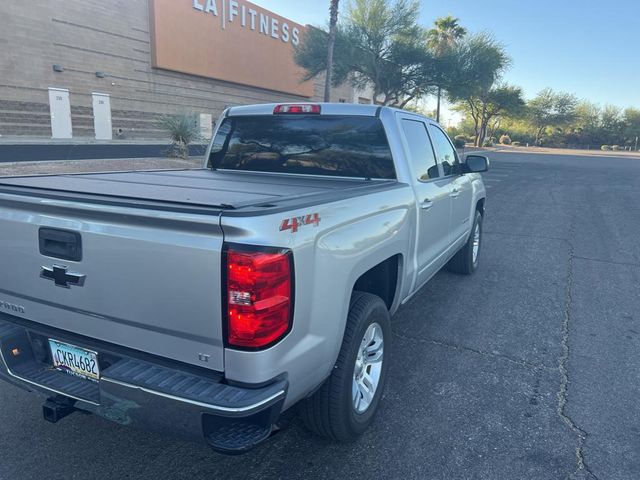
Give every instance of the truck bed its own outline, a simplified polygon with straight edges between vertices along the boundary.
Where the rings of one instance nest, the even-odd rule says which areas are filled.
[[[0,178],[0,302],[14,306],[24,318],[37,324],[180,362],[203,367],[219,372],[224,370],[223,322],[220,289],[224,235],[220,225],[220,216],[253,216],[295,210],[308,204],[313,206],[406,185],[395,181],[374,181],[294,175],[276,175],[199,169],[16,177]],[[77,232],[80,236],[81,258],[59,256],[62,248],[44,251],[46,231]],[[41,272],[56,269],[85,277],[82,285],[58,284]],[[79,242],[66,237],[57,243]]]
[[[0,178],[0,192],[15,194],[41,196],[66,200],[103,203],[127,206],[185,210],[195,213],[199,211],[224,210],[231,214],[239,209],[244,215],[274,213],[274,210],[283,210],[344,199],[399,185],[395,180],[336,179],[296,175],[281,175],[223,171],[214,171],[207,169],[179,170],[53,175]]]

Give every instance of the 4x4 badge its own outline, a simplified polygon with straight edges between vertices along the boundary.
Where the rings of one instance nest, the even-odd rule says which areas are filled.
[[[280,231],[284,231],[289,230],[293,233],[297,232],[301,226],[310,225],[318,226],[320,222],[320,217],[318,213],[314,213],[301,216],[283,220],[280,226]]]
[[[51,268],[43,266],[41,269],[40,277],[54,282],[56,286],[67,288],[71,288],[71,286],[83,287],[87,275],[85,275],[68,271],[68,267],[64,266],[54,265]]]

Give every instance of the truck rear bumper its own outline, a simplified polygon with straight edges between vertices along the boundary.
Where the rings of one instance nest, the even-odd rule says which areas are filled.
[[[57,420],[58,416],[50,414],[59,404],[64,412],[75,409],[94,413],[114,422],[175,435],[192,440],[204,441],[213,448],[224,453],[243,453],[268,438],[284,404],[288,385],[286,379],[280,378],[266,385],[253,388],[230,385],[224,382],[223,375],[146,356],[142,358],[124,353],[117,347],[46,328],[8,315],[0,314],[0,378],[21,387],[50,397],[45,407],[45,418]],[[97,352],[100,369],[100,381],[87,380],[53,368],[48,343],[49,337]]]

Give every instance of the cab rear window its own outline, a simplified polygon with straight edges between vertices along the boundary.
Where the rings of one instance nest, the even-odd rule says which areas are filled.
[[[392,179],[396,178],[392,156],[383,126],[378,117],[301,115],[282,116],[229,117],[223,121],[214,139],[209,161],[210,166],[217,169],[238,170],[246,171]]]

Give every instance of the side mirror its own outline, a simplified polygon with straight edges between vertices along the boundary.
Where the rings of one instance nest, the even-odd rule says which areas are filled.
[[[426,178],[422,180],[427,180],[439,177],[439,172],[438,167],[439,166],[435,165],[428,169]]]
[[[476,155],[468,155],[465,160],[466,169],[468,173],[476,173],[485,172],[489,170],[490,164],[489,160],[486,156]]]

